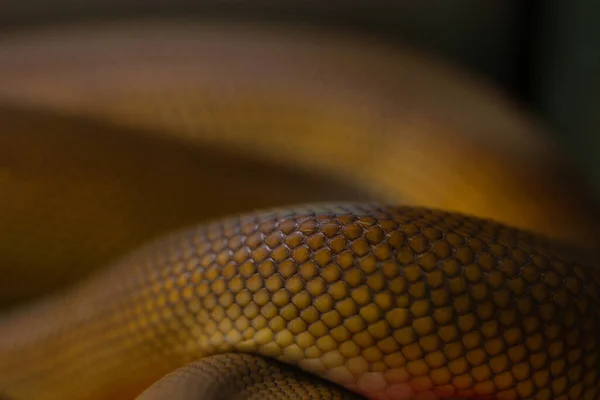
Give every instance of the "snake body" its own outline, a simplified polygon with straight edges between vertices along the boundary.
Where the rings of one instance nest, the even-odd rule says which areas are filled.
[[[416,55],[357,38],[279,28],[144,23],[4,37],[1,52],[0,99],[16,108],[3,117],[22,133],[22,140],[3,134],[2,204],[7,264],[20,262],[26,267],[12,272],[16,282],[43,275],[52,264],[83,282],[5,312],[0,322],[0,391],[11,399],[198,398],[365,398],[385,400],[461,398],[598,400],[600,393],[600,272],[579,245],[594,245],[595,215],[556,149],[538,134],[537,127],[488,89]],[[231,175],[194,177],[200,160],[217,160],[226,148],[234,161],[245,157],[271,166],[266,170],[241,163]],[[237,215],[204,223],[203,200],[218,204],[231,198]],[[312,188],[315,200],[353,200],[288,206]],[[323,186],[301,174],[315,172],[333,183]],[[261,194],[277,208],[256,212]],[[285,176],[262,186],[253,184],[277,173]],[[41,186],[67,188],[69,182],[77,190],[41,191]],[[60,206],[40,211],[40,205],[55,198]],[[51,140],[37,131],[58,126]],[[30,153],[45,161],[37,165]]]

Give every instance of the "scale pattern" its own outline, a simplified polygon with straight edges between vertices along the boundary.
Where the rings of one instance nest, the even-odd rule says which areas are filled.
[[[372,399],[447,398],[487,396],[503,400],[532,399],[572,399],[595,400],[600,396],[600,278],[598,270],[572,261],[543,238],[482,219],[422,208],[394,207],[365,204],[282,209],[232,218],[181,232],[148,245],[69,293],[41,307],[15,313],[7,322],[9,335],[0,340],[0,387],[16,398],[90,398],[90,394],[129,383],[133,376],[142,380],[144,371],[167,371],[204,356],[236,352],[257,354],[293,364]]]
[[[139,400],[184,399],[251,400],[359,400],[363,398],[315,377],[309,374],[303,373],[288,365],[272,360],[245,354],[224,354],[205,358],[171,373],[156,383],[141,395]]]

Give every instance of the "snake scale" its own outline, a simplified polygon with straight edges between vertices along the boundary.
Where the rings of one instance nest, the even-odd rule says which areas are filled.
[[[0,315],[0,395],[10,399],[317,399],[600,399],[600,273],[586,249],[596,245],[595,212],[567,161],[532,121],[485,84],[406,49],[345,33],[247,24],[136,21],[122,24],[76,27],[2,36],[0,43],[0,115],[4,122],[0,139],[0,239],[3,301],[13,305],[21,294],[28,298]]]

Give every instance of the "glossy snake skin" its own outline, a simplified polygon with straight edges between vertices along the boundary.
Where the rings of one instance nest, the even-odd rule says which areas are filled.
[[[130,31],[127,25],[9,37],[0,51],[0,99],[11,108],[1,116],[22,139],[0,135],[0,189],[9,194],[0,203],[7,212],[0,214],[5,248],[3,263],[23,266],[10,273],[14,282],[35,282],[52,265],[81,282],[8,310],[0,316],[0,394],[10,399],[232,399],[407,399],[598,400],[600,394],[600,273],[585,248],[595,243],[595,214],[559,152],[521,115],[484,87],[409,53],[353,38],[280,29],[143,25]],[[229,175],[195,172],[201,160],[213,166],[230,156]],[[269,165],[262,168],[233,163],[246,157]],[[330,183],[319,183],[301,174],[313,172]]]

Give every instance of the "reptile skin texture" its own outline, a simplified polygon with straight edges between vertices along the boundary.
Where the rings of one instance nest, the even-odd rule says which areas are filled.
[[[140,400],[145,400],[173,398],[186,399],[199,399],[208,398],[212,399],[285,400],[319,399],[328,400],[359,400],[363,397],[345,391],[311,375],[300,372],[295,368],[273,360],[246,354],[226,354],[208,357],[189,365],[166,376],[151,387],[140,396]]]
[[[538,125],[483,83],[403,48],[381,44],[373,39],[307,29],[239,24],[133,21],[6,34],[0,37],[0,307],[0,398],[12,400],[230,399],[511,400],[600,400],[600,270],[591,250],[597,243],[597,212],[572,168]]]
[[[129,256],[96,279],[57,301],[15,316],[9,322],[14,331],[3,337],[0,373],[3,381],[13,382],[9,396],[23,398],[79,398],[87,392],[101,393],[109,383],[114,389],[159,364],[169,366],[216,353],[250,352],[297,364],[305,370],[375,399],[408,399],[413,393],[435,397],[494,395],[498,399],[598,399],[600,387],[600,314],[596,305],[600,299],[600,274],[555,254],[543,239],[485,221],[428,209],[366,206],[280,211],[231,219],[174,235]],[[29,318],[44,319],[43,330],[25,331]],[[112,370],[118,365],[126,366],[117,377]],[[37,373],[44,378],[31,384]]]

